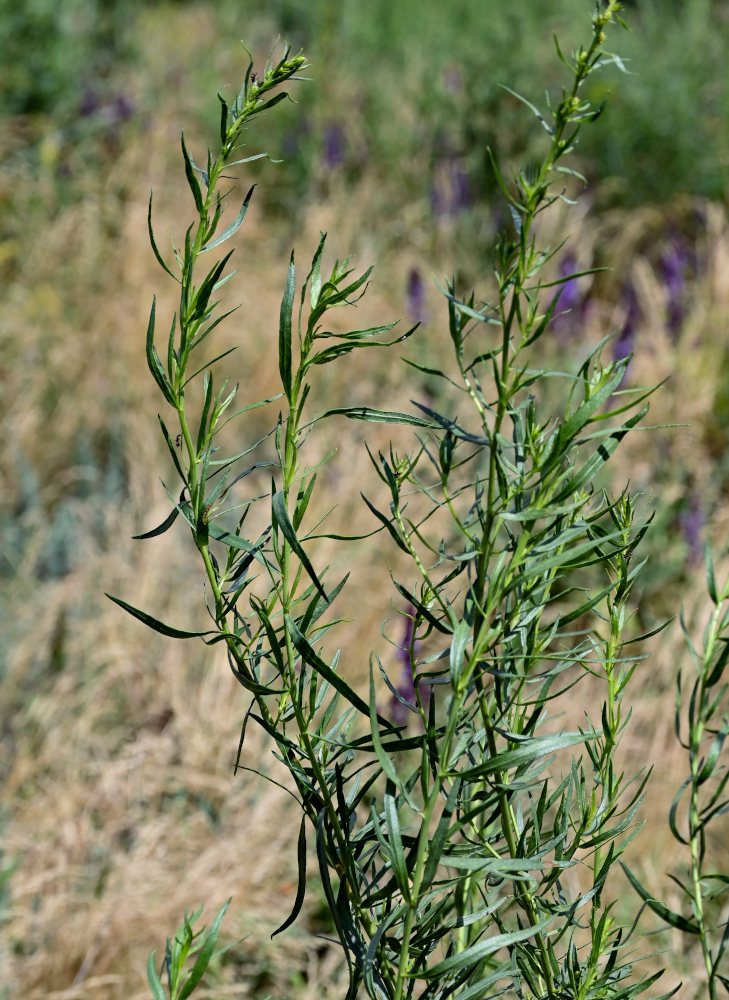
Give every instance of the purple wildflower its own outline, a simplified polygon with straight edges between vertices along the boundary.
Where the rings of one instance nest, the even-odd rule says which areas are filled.
[[[325,166],[329,169],[333,170],[343,165],[346,158],[346,139],[344,131],[340,124],[336,122],[330,122],[325,126],[323,136],[323,144],[322,159]]]
[[[679,524],[689,552],[689,560],[692,565],[700,563],[703,557],[702,533],[705,521],[700,499],[696,492],[692,492],[688,502],[679,515]]]
[[[641,313],[636,294],[632,286],[628,285],[623,290],[623,304],[625,311],[625,318],[621,329],[618,335],[612,342],[613,359],[617,360],[627,357],[634,350],[636,335],[636,328],[641,318]]]
[[[434,177],[430,192],[431,207],[434,215],[444,217],[454,216],[470,206],[473,200],[470,181],[467,169],[462,158],[446,153],[435,166]]]
[[[405,614],[405,629],[401,644],[397,648],[397,659],[400,664],[400,673],[398,681],[394,686],[398,696],[392,693],[388,707],[388,713],[393,722],[397,725],[406,725],[409,719],[409,704],[415,712],[416,695],[414,681],[414,671],[411,659],[411,645],[413,649],[413,657],[417,654],[418,643],[413,641],[414,617],[415,611],[411,606]],[[404,705],[403,700],[408,703]]]
[[[463,163],[454,162],[451,169],[451,179],[452,211],[456,213],[470,206],[472,202],[471,188],[468,173]]]
[[[688,267],[688,257],[684,243],[679,237],[674,237],[669,247],[662,256],[659,263],[659,269],[662,276],[668,301],[667,312],[667,324],[669,332],[675,336],[680,328],[684,314],[686,287],[686,274]]]
[[[573,318],[570,314],[575,312],[582,303],[582,295],[579,288],[578,278],[572,276],[577,268],[577,260],[573,254],[568,253],[561,259],[558,271],[558,278],[562,280],[555,297],[556,301],[554,322],[557,329],[569,327]]]
[[[99,100],[97,95],[90,87],[86,86],[79,106],[79,115],[86,117],[92,115],[98,111],[99,107]]]
[[[405,297],[406,307],[409,317],[412,322],[425,322],[428,316],[426,308],[425,285],[420,271],[416,267],[412,267],[409,272],[407,279]]]
[[[109,104],[109,111],[113,122],[127,121],[132,117],[135,111],[134,103],[125,95],[120,93],[114,96]]]

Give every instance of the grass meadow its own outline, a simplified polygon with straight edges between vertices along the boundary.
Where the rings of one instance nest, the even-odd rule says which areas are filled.
[[[568,49],[578,15],[592,8],[590,0],[372,4],[370,15],[351,2],[199,3],[0,2],[2,116],[0,120],[0,418],[2,425],[0,516],[0,1000],[140,1000],[149,996],[145,961],[190,911],[204,901],[209,918],[232,895],[224,940],[244,939],[214,965],[199,997],[338,997],[344,974],[332,931],[315,864],[300,921],[273,942],[269,936],[290,911],[296,888],[297,809],[285,791],[233,766],[247,699],[218,650],[151,634],[103,596],[108,590],[187,630],[205,626],[201,568],[177,530],[143,543],[130,538],[163,521],[170,507],[158,478],[170,463],[157,429],[158,394],[144,362],[144,336],[152,293],[169,313],[176,307],[147,243],[147,206],[152,187],[158,240],[175,231],[186,190],[179,164],[179,132],[197,149],[209,141],[216,125],[218,87],[234,86],[246,66],[241,37],[259,62],[278,35],[309,56],[311,82],[298,85],[296,106],[284,106],[248,133],[248,148],[283,160],[243,168],[258,186],[234,260],[243,308],[220,329],[217,349],[238,348],[224,363],[245,402],[278,390],[278,308],[291,246],[307,260],[326,230],[329,254],[377,265],[356,320],[361,327],[398,319],[423,325],[406,346],[413,359],[444,357],[445,305],[433,279],[477,285],[505,210],[485,155],[490,144],[501,162],[528,157],[536,137],[532,118],[499,84],[538,99],[552,79],[554,29]],[[539,366],[561,370],[610,332],[633,356],[626,375],[631,385],[664,384],[652,401],[648,429],[634,433],[614,460],[612,476],[639,492],[656,515],[645,545],[650,557],[631,598],[641,632],[674,618],[650,643],[633,687],[631,724],[620,748],[626,769],[655,766],[639,813],[648,824],[627,855],[641,879],[681,906],[666,874],[676,855],[665,817],[686,768],[673,734],[676,671],[690,665],[677,615],[698,638],[708,616],[703,551],[709,538],[721,578],[729,569],[729,88],[725,67],[729,18],[722,3],[634,0],[626,9],[633,30],[619,42],[631,75],[606,74],[599,85],[612,93],[599,133],[578,147],[587,185],[567,223],[558,206],[545,223],[554,242],[566,237],[571,270],[606,269],[568,283],[569,311],[539,345]],[[388,557],[363,541],[352,582],[342,595],[340,645],[367,650],[391,608]],[[362,428],[332,424],[318,444],[324,454],[348,434],[349,447],[323,470],[324,493],[347,530],[367,532],[372,516],[356,498],[370,471]],[[316,388],[327,408],[365,399],[385,409],[404,408],[414,389],[405,369],[369,351],[349,383],[324,370]],[[655,995],[683,981],[686,1000],[701,953],[648,917],[657,934],[641,942],[647,964],[669,968]],[[264,740],[255,734],[247,745],[247,763],[283,780]],[[728,827],[708,846],[718,871],[729,871]],[[436,402],[440,388],[421,371],[415,383],[421,402]],[[350,684],[367,684],[367,659],[344,667]],[[618,906],[638,908],[628,881]]]

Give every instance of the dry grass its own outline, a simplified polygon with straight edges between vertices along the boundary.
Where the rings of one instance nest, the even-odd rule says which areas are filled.
[[[76,205],[59,206],[50,172],[26,201],[17,194],[20,174],[0,177],[0,197],[37,225],[14,227],[0,264],[6,282],[0,386],[3,394],[2,500],[2,740],[0,762],[4,859],[15,861],[0,947],[0,997],[30,1000],[127,1000],[146,997],[145,958],[177,926],[184,910],[205,901],[208,916],[232,894],[227,936],[246,936],[209,996],[336,995],[337,954],[308,931],[322,924],[315,876],[300,927],[269,943],[269,934],[287,913],[294,893],[296,807],[286,794],[246,773],[233,777],[232,766],[246,701],[217,652],[152,636],[103,598],[106,589],[177,625],[193,627],[203,621],[199,570],[179,531],[148,543],[130,542],[129,536],[162,520],[168,507],[156,477],[165,460],[155,435],[156,398],[143,361],[143,332],[153,289],[160,291],[160,311],[175,307],[146,246],[146,192],[154,182],[156,229],[162,235],[178,226],[179,170],[170,153],[181,124],[174,111],[161,109],[153,130],[136,136]],[[720,547],[729,527],[722,459],[726,430],[714,413],[727,369],[723,332],[729,315],[729,222],[723,207],[679,205],[671,225],[687,228],[701,260],[678,337],[666,334],[667,305],[656,252],[670,228],[663,217],[649,212],[578,223],[574,239],[580,261],[619,264],[613,280],[594,280],[595,302],[580,331],[557,343],[555,354],[576,354],[623,320],[615,291],[628,278],[635,288],[643,315],[631,375],[636,384],[671,379],[653,401],[654,423],[688,423],[688,428],[635,435],[616,462],[615,482],[629,478],[665,511],[688,489],[699,496]],[[639,669],[632,724],[624,743],[625,768],[657,762],[643,812],[652,822],[630,857],[648,884],[665,887],[674,849],[662,822],[683,767],[671,735],[675,665],[687,661],[675,627],[653,644],[654,656]],[[220,344],[241,343],[228,368],[240,379],[242,402],[276,390],[275,327],[286,258],[277,253],[282,239],[254,209],[246,221],[239,262],[244,310],[221,331]],[[331,228],[333,253],[358,252],[364,266],[394,237],[366,180],[355,197],[331,190],[329,204],[310,207],[297,242],[303,264],[321,229]],[[339,632],[344,650],[366,651],[391,606],[386,557],[370,542],[348,557],[326,546],[318,558],[340,574],[355,563],[342,613],[357,619]],[[444,237],[431,243],[416,228],[399,253],[381,262],[375,285],[359,308],[363,324],[400,315],[408,270],[417,261],[425,273],[474,268]],[[672,558],[673,576],[649,575],[639,609],[646,620],[675,612],[681,602],[699,632],[704,584],[670,518],[652,545]],[[324,375],[319,392],[328,405],[359,399],[401,409],[411,394],[390,358],[375,355],[350,384],[345,362]],[[370,477],[363,447],[349,448],[321,473],[325,499],[343,504],[336,517],[350,529],[370,523],[352,497]],[[434,321],[421,334],[437,358],[447,350],[436,326],[444,311],[430,288],[427,307]],[[330,424],[319,446],[322,452],[365,433],[357,424]],[[669,935],[667,961],[675,975],[689,972],[694,959]],[[252,766],[275,767],[264,744],[253,735],[247,752]],[[353,681],[363,677],[368,657],[345,655],[344,669]]]

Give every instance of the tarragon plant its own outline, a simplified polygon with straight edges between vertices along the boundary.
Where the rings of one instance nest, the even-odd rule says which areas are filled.
[[[685,671],[679,670],[676,688],[675,734],[687,758],[687,776],[681,784],[670,807],[669,824],[672,835],[686,854],[680,875],[670,874],[671,878],[679,888],[690,912],[678,912],[651,894],[630,869],[624,866],[631,883],[650,908],[667,924],[699,941],[705,977],[706,993],[702,987],[693,994],[717,1000],[719,984],[729,993],[729,967],[726,960],[726,949],[729,942],[729,918],[727,914],[727,901],[729,894],[729,873],[712,869],[711,862],[718,852],[711,849],[709,827],[716,827],[718,819],[729,812],[729,772],[723,759],[723,750],[729,731],[729,683],[725,677],[729,660],[729,578],[720,589],[717,585],[711,548],[706,544],[707,589],[713,607],[704,631],[702,649],[697,649],[683,620],[682,624],[693,668],[693,679],[687,699],[684,689]],[[718,829],[713,836],[720,844]]]
[[[540,245],[538,217],[581,179],[566,163],[582,126],[601,114],[583,96],[587,77],[617,58],[604,50],[606,32],[620,17],[618,0],[607,0],[593,13],[591,41],[568,56],[556,46],[568,83],[542,112],[525,100],[546,134],[543,157],[506,180],[494,165],[512,220],[496,242],[487,302],[444,286],[452,361],[447,371],[409,360],[406,364],[443,383],[437,401],[398,413],[360,404],[315,411],[309,393],[323,364],[345,365],[359,349],[392,347],[414,332],[393,332],[393,324],[334,332],[328,315],[364,295],[370,271],[357,274],[348,260],[327,265],[323,236],[301,281],[291,255],[281,302],[278,336],[279,387],[268,436],[227,456],[220,453],[221,430],[252,407],[233,411],[235,391],[214,383],[213,361],[202,361],[200,347],[227,314],[216,311],[216,292],[228,278],[229,252],[217,260],[214,253],[239,232],[252,192],[228,225],[223,224],[231,194],[219,191],[224,172],[241,163],[241,137],[248,122],[286,96],[274,90],[305,70],[304,58],[287,52],[257,76],[249,65],[242,90],[231,104],[221,97],[220,147],[198,165],[182,139],[183,164],[196,216],[168,261],[149,227],[155,257],[181,292],[162,359],[157,353],[154,305],[147,333],[147,363],[168,407],[161,426],[180,485],[170,492],[171,514],[151,537],[182,521],[202,557],[211,628],[193,633],[170,627],[114,597],[138,619],[165,635],[223,644],[231,669],[252,699],[245,721],[262,727],[288,771],[301,809],[298,892],[281,932],[297,918],[305,898],[307,858],[311,847],[349,976],[348,997],[481,1000],[501,995],[523,998],[629,998],[643,993],[658,976],[635,974],[612,874],[636,828],[636,813],[645,777],[626,779],[616,754],[628,718],[625,697],[637,664],[627,627],[646,524],[628,487],[614,495],[604,485],[603,469],[626,434],[644,418],[648,391],[623,387],[628,358],[601,361],[601,344],[559,382],[565,387],[557,412],[543,400],[546,373],[532,366],[538,343],[559,313],[559,287],[575,275],[553,277],[556,249]],[[375,481],[365,499],[384,558],[398,557],[394,597],[407,620],[407,685],[396,685],[374,651],[369,662],[369,690],[358,690],[341,675],[340,662],[356,663],[360,650],[330,651],[338,597],[348,578],[333,579],[317,558],[317,539],[348,539],[314,518],[317,475],[310,442],[323,421],[348,419],[412,427],[412,449],[371,453]],[[565,723],[563,712],[578,703],[582,679],[590,677],[591,705]],[[385,683],[398,704],[398,722],[377,704]],[[200,407],[190,405],[189,386],[201,380]],[[150,981],[160,997],[160,980],[150,962]]]

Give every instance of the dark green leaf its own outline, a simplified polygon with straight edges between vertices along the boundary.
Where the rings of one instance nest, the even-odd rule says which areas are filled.
[[[431,885],[435,877],[447,839],[452,815],[457,802],[460,789],[460,780],[455,778],[449,792],[440,818],[434,834],[429,841],[427,858],[421,883],[421,894]]]
[[[365,496],[361,494],[364,501],[370,510],[384,526],[395,542],[400,549],[407,554],[410,554],[409,550],[404,542],[401,538],[396,528],[388,518],[373,506]]]
[[[549,736],[528,738],[517,749],[501,752],[473,767],[455,772],[451,775],[463,779],[479,778],[497,772],[503,772],[513,768],[521,768],[538,759],[562,749],[581,744],[597,737],[598,733],[565,733]]]
[[[401,893],[407,902],[411,902],[410,887],[400,828],[395,790],[396,786],[388,780],[384,798],[384,811],[392,862],[392,869]],[[398,780],[398,786],[402,785]]]
[[[702,768],[696,779],[696,785],[699,786],[707,781],[713,774],[722,751],[723,746],[729,732],[729,721],[725,716],[719,731],[712,742],[710,749]]]
[[[427,979],[441,978],[446,974],[462,968],[473,968],[485,958],[504,948],[508,948],[517,943],[541,933],[547,928],[552,919],[550,917],[533,926],[510,932],[496,935],[482,940],[476,944],[452,955],[424,971],[419,972],[418,976]]]
[[[289,916],[271,935],[272,938],[286,929],[293,924],[301,910],[305,898],[306,882],[306,813],[302,817],[299,834],[297,850],[298,872],[298,883],[297,892],[293,908]]]
[[[147,539],[161,535],[169,529],[176,519],[180,512],[176,507],[165,520],[165,521],[156,528],[142,534],[131,536],[136,540],[140,540]]]
[[[152,221],[152,203],[153,193],[150,192],[148,211],[148,229],[150,241],[153,251],[158,262],[162,267],[173,279],[179,283],[180,279],[163,260],[156,244],[153,232]]]
[[[689,934],[700,935],[700,927],[695,920],[686,918],[676,913],[654,898],[641,884],[625,863],[621,861],[621,866],[632,885],[638,894],[655,913],[670,926]]]
[[[287,276],[287,280],[280,309],[279,344],[279,368],[282,385],[287,399],[291,403],[292,377],[292,316],[295,288],[295,277],[294,254],[292,250]]]
[[[319,415],[316,419],[320,420],[335,415],[341,415],[351,419],[361,420],[366,422],[400,424],[437,429],[439,424],[416,416],[395,411],[384,411],[363,406],[356,407],[340,407],[331,409]],[[311,421],[308,427],[315,421]]]
[[[430,426],[436,425],[448,430],[455,437],[478,445],[485,446],[489,444],[488,439],[471,433],[465,430],[453,421],[422,404],[412,401],[416,406],[431,417],[434,423]]]
[[[148,366],[158,386],[169,403],[175,406],[175,394],[164,370],[154,345],[154,336],[156,305],[156,296],[154,296],[148,324],[146,339],[146,354]]]
[[[224,147],[227,139],[227,131],[229,110],[226,102],[219,91],[218,94],[218,98],[221,104],[220,135],[221,146]]]
[[[133,616],[153,630],[168,637],[185,639],[202,637],[212,635],[219,635],[219,633],[213,631],[203,632],[190,632],[177,629],[168,626],[142,611],[135,608],[124,601],[105,592],[106,596]]]
[[[277,491],[272,498],[272,518],[274,526],[279,528],[317,589],[324,600],[328,601],[328,597],[296,535],[293,525],[289,517],[283,491]]]
[[[369,706],[314,650],[300,631],[293,619],[287,617],[287,622],[294,645],[306,663],[311,666],[356,709],[368,718],[370,714]],[[393,728],[385,720],[381,720],[386,727]]]
[[[231,901],[229,898],[218,912],[211,926],[205,935],[202,946],[188,978],[179,995],[179,1000],[187,1000],[200,981],[208,966],[212,957],[219,934],[222,921]]]
[[[195,175],[194,167],[186,146],[183,133],[181,136],[181,144],[185,167],[185,171],[188,183],[193,195],[197,211],[201,217],[204,216],[205,208],[200,185]]]

